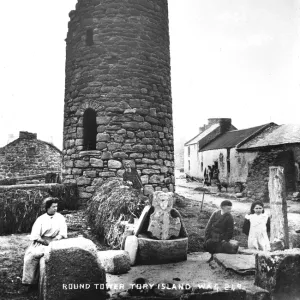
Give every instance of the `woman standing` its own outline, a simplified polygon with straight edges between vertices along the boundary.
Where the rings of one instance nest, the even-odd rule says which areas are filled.
[[[63,238],[67,238],[67,226],[64,217],[59,213],[57,213],[58,199],[53,197],[49,197],[44,200],[46,213],[38,217],[33,226],[31,232],[30,239],[32,242],[25,252],[24,261],[23,271],[22,284],[30,286],[34,286],[37,285],[39,276],[39,262],[40,258],[44,255],[46,248],[50,242],[55,240],[59,240]]]
[[[252,203],[250,210],[250,214],[246,214],[242,232],[248,235],[248,248],[253,249],[265,251],[270,251],[270,244],[267,232],[271,231],[270,230],[270,218],[264,212],[264,207],[263,203],[259,201],[256,201]]]

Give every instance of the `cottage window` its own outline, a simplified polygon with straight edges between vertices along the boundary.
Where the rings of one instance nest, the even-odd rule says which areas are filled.
[[[188,146],[188,156],[190,156],[190,146]]]
[[[201,172],[203,172],[203,162],[201,162]]]
[[[188,168],[190,171],[190,161],[188,161]]]
[[[97,128],[96,117],[96,113],[93,109],[89,108],[84,112],[83,120],[84,134],[84,150],[96,150],[96,144]]]
[[[93,30],[94,29],[91,28],[87,29],[86,34],[86,45],[89,46],[93,45],[94,44],[93,37]]]

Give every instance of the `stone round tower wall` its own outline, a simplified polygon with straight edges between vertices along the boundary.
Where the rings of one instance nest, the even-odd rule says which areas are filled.
[[[144,187],[144,193],[147,194],[154,190],[173,191],[174,171],[172,108],[170,73],[170,60],[167,0],[79,0],[74,11],[71,11],[67,38],[64,119],[63,170],[64,182],[76,182],[79,187],[81,200],[91,198],[95,185],[110,177],[121,176],[124,172],[122,162],[129,161],[139,171]],[[86,142],[90,130],[85,129],[85,114],[87,110],[95,112],[95,144]]]

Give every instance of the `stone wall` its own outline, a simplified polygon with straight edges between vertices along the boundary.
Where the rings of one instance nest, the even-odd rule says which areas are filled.
[[[269,199],[268,187],[269,175],[269,166],[282,166],[285,172],[286,190],[288,192],[292,192],[296,190],[295,174],[294,159],[294,155],[292,150],[277,149],[273,149],[274,150],[259,151],[257,156],[254,160],[250,168],[247,181],[247,187],[246,189],[247,195],[250,199],[263,201],[268,203]]]
[[[230,172],[229,181],[230,185],[234,185],[237,182],[241,182],[246,183],[248,176],[249,170],[254,160],[257,156],[258,153],[254,151],[252,152],[240,152],[235,148],[231,148],[230,151]]]
[[[146,194],[153,190],[174,191],[174,161],[172,112],[168,18],[168,5],[166,0],[133,0],[129,1],[119,0],[108,1],[104,0],[79,0],[74,11],[69,12],[70,19],[67,39],[64,120],[63,170],[64,182],[78,183],[81,200],[91,198],[95,183],[111,177],[122,175],[122,163],[128,159],[142,176]]]
[[[44,174],[48,172],[61,172],[61,151],[51,144],[42,141],[37,139],[37,135],[29,132],[20,132],[19,138],[0,149],[0,178],[26,176],[36,174]]]

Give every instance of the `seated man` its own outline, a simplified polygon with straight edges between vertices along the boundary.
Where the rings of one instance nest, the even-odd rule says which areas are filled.
[[[57,213],[58,199],[53,197],[49,197],[44,200],[46,213],[38,217],[33,226],[31,232],[30,239],[32,242],[25,252],[24,261],[23,271],[22,284],[26,285],[30,287],[37,287],[39,275],[39,259],[43,256],[46,249],[50,242],[55,240],[59,240],[63,238],[67,238],[67,226],[64,217],[59,213]]]
[[[123,174],[123,181],[127,183],[132,186],[132,187],[138,191],[140,191],[143,189],[143,185],[140,177],[136,169],[132,168],[130,164],[130,162],[126,161],[124,164],[125,171]]]
[[[232,203],[228,200],[224,200],[221,204],[221,209],[214,212],[211,216],[205,229],[205,242],[204,246],[206,250],[212,254],[215,253],[225,253],[232,254],[237,253],[238,245],[237,241],[230,241],[233,236],[234,223],[233,218],[231,214]]]

